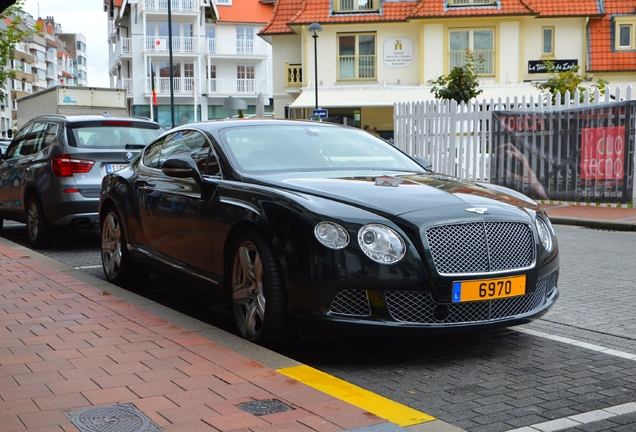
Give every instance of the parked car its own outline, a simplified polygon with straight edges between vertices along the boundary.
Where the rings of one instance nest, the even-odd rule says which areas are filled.
[[[32,247],[42,247],[46,245],[53,229],[72,226],[77,227],[97,227],[100,185],[104,175],[125,167],[140,150],[160,135],[159,124],[142,118],[116,117],[105,115],[82,115],[78,116],[50,115],[37,117],[29,121],[18,131],[11,143],[0,159],[0,229],[4,219],[27,223],[28,238]]]
[[[559,265],[557,239],[548,217],[535,202],[521,194],[497,185],[474,183],[433,173],[392,145],[361,130],[328,123],[286,120],[244,119],[190,124],[171,130],[149,145],[128,167],[105,177],[101,191],[100,218],[103,269],[108,280],[124,287],[140,283],[150,270],[196,281],[230,301],[239,331],[245,339],[268,345],[284,340],[297,328],[329,334],[383,334],[500,327],[524,323],[543,315],[556,302]]]

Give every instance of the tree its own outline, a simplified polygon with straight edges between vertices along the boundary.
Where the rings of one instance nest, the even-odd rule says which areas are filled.
[[[13,79],[16,75],[15,71],[11,69],[11,51],[14,50],[17,43],[35,34],[36,30],[28,27],[23,24],[23,20],[20,14],[20,8],[24,0],[17,0],[14,4],[6,8],[0,15],[0,19],[6,23],[6,28],[0,30],[0,89],[4,90],[8,79]],[[4,101],[4,91],[0,91],[0,101]]]
[[[569,70],[565,71],[561,71],[557,70],[555,65],[552,61],[547,61],[543,63],[551,77],[545,82],[538,82],[533,85],[544,94],[549,95],[555,104],[557,95],[560,95],[561,103],[565,103],[565,94],[568,90],[572,101],[575,93],[579,89],[580,95],[580,101],[583,101],[585,89],[582,85],[583,79],[579,73],[579,66],[576,66]],[[600,79],[591,86],[599,88],[600,94],[605,94],[605,87],[608,83],[605,79]]]
[[[467,102],[482,93],[482,90],[478,89],[479,85],[478,80],[478,72],[481,65],[485,60],[481,58],[475,61],[474,55],[470,50],[466,50],[465,59],[467,60],[463,66],[455,66],[447,76],[441,76],[435,80],[430,80],[426,83],[432,87],[431,93],[434,93],[436,99],[454,100],[459,103],[463,102]]]

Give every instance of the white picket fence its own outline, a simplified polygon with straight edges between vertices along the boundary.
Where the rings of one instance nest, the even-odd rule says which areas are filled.
[[[436,172],[469,180],[490,182],[490,128],[493,111],[505,110],[542,112],[589,106],[598,106],[613,102],[633,100],[632,86],[628,86],[623,93],[620,87],[613,88],[607,87],[604,95],[600,94],[598,89],[584,92],[582,102],[578,90],[571,99],[568,91],[565,95],[565,103],[561,104],[560,97],[554,105],[549,97],[525,96],[493,100],[473,100],[466,104],[440,100],[420,102],[398,103],[394,104],[394,145],[411,155],[424,157],[430,160]]]

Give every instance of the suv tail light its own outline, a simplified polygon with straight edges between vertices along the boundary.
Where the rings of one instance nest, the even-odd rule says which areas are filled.
[[[59,177],[70,177],[74,174],[82,173],[86,173],[90,171],[95,163],[95,161],[84,160],[71,158],[71,155],[67,154],[63,154],[52,159],[52,168],[55,175]]]

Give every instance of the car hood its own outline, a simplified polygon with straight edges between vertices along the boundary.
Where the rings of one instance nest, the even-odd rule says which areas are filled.
[[[490,213],[499,209],[508,214],[515,208],[535,211],[539,208],[535,202],[521,194],[495,185],[470,182],[447,176],[431,173],[387,173],[380,175],[375,172],[370,174],[333,176],[305,174],[291,175],[273,175],[260,178],[260,181],[274,187],[323,197],[381,213],[388,217],[437,208],[461,206],[478,208],[487,207]]]

